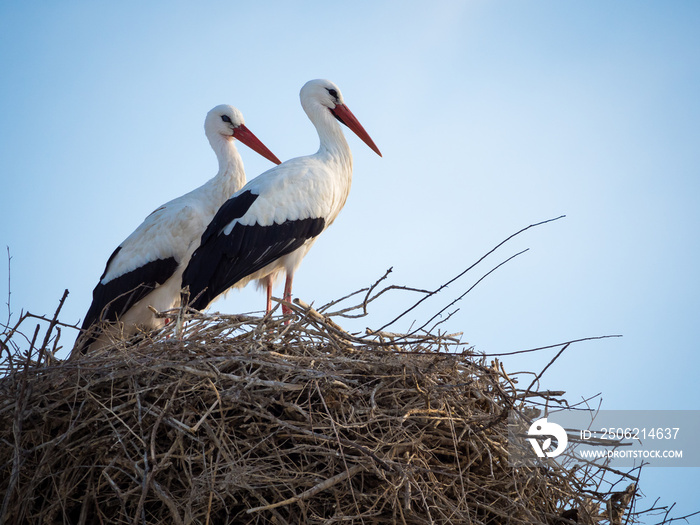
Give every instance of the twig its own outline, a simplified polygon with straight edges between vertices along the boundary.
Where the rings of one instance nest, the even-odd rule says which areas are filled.
[[[365,297],[363,301],[360,305],[363,309],[363,313],[355,316],[350,316],[348,317],[355,318],[361,317],[367,314],[367,306],[371,301],[369,298],[373,290],[383,281],[384,281],[393,270],[393,266],[386,271],[384,275],[368,288],[363,288],[336,300],[331,301],[319,309],[319,312],[324,312],[334,305],[342,302],[349,298],[366,291]],[[359,306],[355,306],[347,308],[332,313],[331,316],[341,315],[349,311],[356,310]]]
[[[9,246],[6,246],[7,253],[8,267],[8,285],[7,304],[6,302],[8,312],[7,325],[9,326],[12,317],[11,304],[11,261],[12,259]]]
[[[436,318],[453,305],[462,299],[470,292],[481,282],[488,276],[502,266],[521,254],[525,253],[529,249],[525,249],[513,255],[500,263],[487,272],[462,294],[434,315],[426,322],[412,333],[422,330]]]
[[[513,238],[532,228],[558,220],[566,216],[561,214],[561,216],[536,223],[523,228],[505,239],[485,254],[470,266],[448,281],[423,297],[413,305],[391,321],[382,326],[379,330],[382,331],[406,315],[430,297],[438,293],[460,278],[475,267],[487,257]]]
[[[530,349],[509,352],[487,353],[481,354],[487,357],[496,357],[513,355],[527,353],[536,352],[548,349],[562,347],[560,346],[581,342],[602,339],[623,337],[621,335],[606,335],[602,336],[595,336],[577,339],[554,344]]]
[[[561,349],[550,361],[536,376],[528,387],[523,395],[524,399],[528,395],[531,389],[537,382],[541,378],[544,373],[560,356],[570,345],[572,343],[566,343]]]
[[[245,512],[248,514],[265,510],[269,510],[301,501],[312,497],[316,494],[331,487],[336,484],[346,479],[350,478],[359,472],[367,468],[359,463],[349,469],[342,472],[318,484],[304,492],[298,495],[280,502],[264,506],[251,508]]]
[[[12,464],[12,469],[8,486],[3,499],[2,507],[0,510],[0,525],[4,525],[6,521],[10,500],[20,476],[20,472],[23,464],[23,455],[21,452],[21,440],[25,409],[27,404],[26,389],[28,382],[27,374],[29,370],[29,364],[33,346],[36,340],[40,327],[37,325],[27,356],[27,360],[19,391],[15,405],[15,415],[12,426],[12,434],[14,441]]]
[[[64,303],[69,293],[68,289],[65,289],[61,299],[47,330],[38,355],[37,360],[37,366],[40,366],[43,356],[47,346],[50,339],[51,333],[54,328],[58,322],[58,317]]]

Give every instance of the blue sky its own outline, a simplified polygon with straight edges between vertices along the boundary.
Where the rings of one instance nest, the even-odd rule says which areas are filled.
[[[349,106],[384,153],[380,159],[353,135],[348,137],[355,159],[354,185],[344,211],[309,253],[295,279],[295,295],[318,306],[374,282],[391,266],[391,283],[431,289],[444,283],[512,233],[529,224],[564,214],[566,218],[526,232],[391,329],[400,331],[440,310],[492,267],[523,248],[530,248],[470,291],[444,327],[486,353],[515,351],[583,337],[618,334],[624,337],[574,345],[544,374],[544,387],[565,390],[570,402],[601,392],[604,409],[700,409],[697,387],[700,308],[699,168],[700,164],[700,5],[694,2],[514,2],[358,2],[348,5],[322,3],[130,2],[1,3],[0,8],[0,175],[2,179],[0,237],[0,298],[6,302],[8,266],[5,245],[11,252],[11,310],[52,315],[65,288],[71,290],[61,316],[64,322],[79,322],[90,304],[91,292],[112,250],[157,206],[196,187],[216,173],[216,161],[203,134],[204,115],[215,105],[228,102],[242,110],[249,128],[282,160],[315,152],[319,141],[299,105],[298,91],[308,79],[323,77],[338,83]],[[650,500],[677,501],[679,513],[697,510],[698,469],[645,469],[641,485]],[[370,317],[347,325],[351,329],[380,326],[404,309],[411,298],[397,292],[376,302]],[[262,309],[265,298],[252,287],[216,303],[213,308],[230,314]],[[540,371],[553,356],[553,352],[505,358],[506,369]],[[269,162],[240,146],[249,179],[270,167]]]

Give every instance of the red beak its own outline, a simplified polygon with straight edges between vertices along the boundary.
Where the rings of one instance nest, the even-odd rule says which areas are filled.
[[[364,142],[375,152],[381,157],[382,155],[380,151],[358,120],[345,104],[338,104],[331,111],[335,117],[349,128]]]
[[[233,136],[241,142],[259,154],[277,165],[281,164],[281,161],[256,137],[246,126],[241,124],[241,125],[235,128]]]

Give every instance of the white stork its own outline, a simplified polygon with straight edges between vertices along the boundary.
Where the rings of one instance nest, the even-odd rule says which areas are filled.
[[[180,287],[182,274],[205,229],[221,205],[246,183],[246,178],[243,163],[235,145],[235,138],[275,164],[281,164],[278,158],[245,126],[243,117],[239,110],[229,105],[219,105],[207,113],[204,126],[206,135],[218,159],[219,169],[217,175],[198,188],[161,206],[151,213],[137,229],[119,245],[109,258],[104,271],[93,293],[93,300],[82,324],[83,334],[75,347],[84,354],[88,349],[107,345],[115,335],[121,337],[133,335],[138,329],[153,329],[162,327],[166,321],[156,317],[148,307],[161,311],[176,307],[180,301]],[[109,330],[98,325],[103,322],[109,323]]]
[[[301,105],[318,132],[320,143],[319,151],[312,155],[291,159],[253,179],[223,204],[204,233],[199,247],[194,253],[183,275],[182,287],[189,290],[190,305],[197,309],[205,308],[222,293],[233,287],[241,288],[254,279],[267,289],[267,312],[271,309],[271,288],[278,274],[285,270],[284,300],[290,302],[293,276],[301,261],[321,233],[332,224],[345,203],[350,190],[352,175],[352,154],[338,121],[347,126],[374,151],[381,156],[379,149],[346,105],[338,87],[328,80],[311,80],[304,85],[300,93]],[[290,313],[283,304],[283,313]]]

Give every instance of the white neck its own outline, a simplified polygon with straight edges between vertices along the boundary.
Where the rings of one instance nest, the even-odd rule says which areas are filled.
[[[320,145],[317,155],[327,157],[330,162],[335,162],[343,165],[344,168],[349,171],[351,177],[353,163],[351,151],[340,124],[326,107],[319,104],[317,104],[307,110],[307,115],[316,128],[319,137]]]
[[[242,159],[235,145],[235,140],[231,137],[225,137],[218,133],[216,133],[209,137],[209,142],[217,157],[219,168],[217,175],[206,184],[211,187],[217,199],[220,199],[222,205],[233,193],[246,184],[246,176]]]
[[[306,111],[311,121],[316,128],[320,142],[319,150],[314,156],[327,166],[326,173],[330,175],[334,180],[333,186],[335,189],[330,196],[333,202],[331,213],[325,217],[328,226],[330,225],[343,207],[348,197],[352,183],[353,161],[351,151],[343,132],[341,125],[327,108],[318,104]]]

